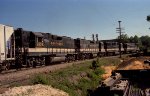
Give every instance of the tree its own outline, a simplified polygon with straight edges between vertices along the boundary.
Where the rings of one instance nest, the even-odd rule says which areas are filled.
[[[147,21],[150,21],[150,15],[147,16]]]
[[[140,37],[143,47],[144,45],[146,49],[147,48],[150,47],[150,38],[147,34],[146,36],[142,36]]]
[[[133,37],[133,42],[137,44],[139,48],[143,48],[143,46],[140,38],[136,35]]]
[[[129,39],[130,42],[134,42],[134,37],[132,35]]]
[[[138,43],[140,39],[139,38],[136,34],[133,39],[134,39],[134,43]]]
[[[127,34],[122,34],[121,36],[121,41],[122,43],[126,43],[129,42],[129,38]],[[119,39],[120,37],[119,35],[117,39]]]

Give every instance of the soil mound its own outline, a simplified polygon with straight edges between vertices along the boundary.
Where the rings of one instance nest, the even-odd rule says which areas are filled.
[[[2,94],[0,94],[0,96],[70,96],[68,94],[58,89],[55,89],[50,86],[46,85],[36,84],[38,85],[26,86],[15,87],[11,89],[10,89],[4,93]]]
[[[116,69],[116,66],[102,66],[101,69],[102,67],[105,71],[105,74],[102,75],[102,78],[105,79],[111,76],[111,72]]]
[[[132,62],[131,63],[131,64],[125,67],[124,70],[128,70],[137,69],[144,69],[144,64],[142,62],[138,61],[134,61]]]
[[[150,69],[150,66],[148,64],[144,64],[144,62],[139,60],[135,60],[127,64],[126,65],[126,66],[119,68],[117,69],[120,70],[131,70],[144,69]]]

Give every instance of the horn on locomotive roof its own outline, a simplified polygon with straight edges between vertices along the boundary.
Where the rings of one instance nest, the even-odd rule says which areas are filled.
[[[96,40],[98,43],[98,34],[96,34]]]
[[[94,42],[95,41],[94,34],[92,34],[92,38]]]

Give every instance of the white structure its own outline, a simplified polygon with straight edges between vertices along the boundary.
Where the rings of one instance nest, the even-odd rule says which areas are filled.
[[[1,24],[0,25],[0,63],[4,62],[2,61],[11,60],[12,59],[13,60],[15,56],[15,51],[14,53],[15,49],[15,47],[14,34],[13,36],[14,31],[13,27]]]

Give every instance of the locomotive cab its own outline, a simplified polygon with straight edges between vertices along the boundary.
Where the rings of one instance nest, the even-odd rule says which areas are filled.
[[[39,47],[43,47],[44,46],[44,42],[43,35],[39,32],[31,32],[30,35],[30,47],[32,48]]]

